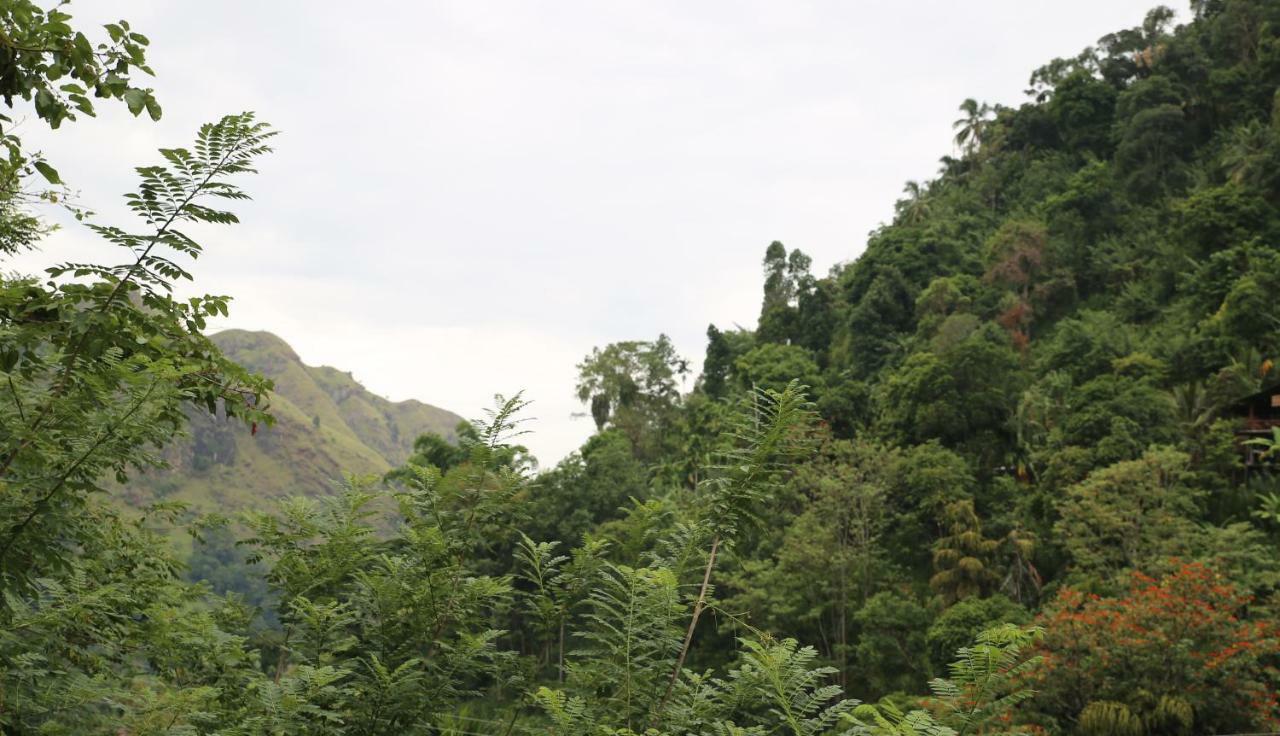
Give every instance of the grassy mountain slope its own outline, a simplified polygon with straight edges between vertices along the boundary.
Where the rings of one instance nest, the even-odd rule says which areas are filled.
[[[170,469],[150,473],[131,484],[125,497],[134,504],[162,498],[183,501],[203,510],[231,511],[260,505],[264,499],[327,492],[343,474],[380,474],[403,462],[411,452],[414,438],[429,431],[452,439],[460,416],[416,401],[392,402],[373,394],[346,373],[334,368],[306,366],[284,340],[270,333],[230,330],[213,335],[213,341],[233,360],[273,380],[275,387],[269,402],[277,424],[256,430],[224,419],[192,414],[189,435],[165,452]]]

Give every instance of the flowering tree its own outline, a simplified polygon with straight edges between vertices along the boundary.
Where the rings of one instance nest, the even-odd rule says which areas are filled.
[[[1132,573],[1127,594],[1106,598],[1065,587],[1040,617],[1047,634],[1042,643],[1043,666],[1033,674],[1036,712],[1063,725],[1074,720],[1084,732],[1153,734],[1253,730],[1280,725],[1276,666],[1280,661],[1280,627],[1273,616],[1251,609],[1252,599],[1204,565],[1173,560],[1172,571],[1157,579],[1138,572]]]

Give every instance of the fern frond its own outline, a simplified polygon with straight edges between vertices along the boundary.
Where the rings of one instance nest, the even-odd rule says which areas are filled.
[[[738,700],[767,703],[772,720],[762,725],[771,730],[781,730],[796,736],[815,736],[829,733],[852,713],[859,702],[843,699],[839,686],[823,684],[837,669],[830,667],[814,667],[818,652],[811,647],[799,647],[795,640],[787,639],[780,642],[768,641],[742,640],[744,649],[742,666],[729,672],[728,686]]]
[[[1043,633],[1035,627],[1023,629],[1010,623],[981,631],[974,646],[961,648],[950,666],[951,680],[935,680],[929,685],[940,702],[946,721],[957,728],[960,734],[979,730],[995,722],[1034,694],[1031,690],[1019,687],[1028,672],[1039,664],[1039,657],[1028,657],[1025,652]]]
[[[806,397],[806,387],[794,380],[782,391],[758,388],[752,391],[729,421],[729,427],[721,437],[722,448],[708,470],[708,477],[700,484],[699,493],[704,505],[703,516],[719,536],[730,540],[743,524],[755,518],[760,505],[765,502],[787,468],[787,463],[802,453],[810,444],[808,431],[813,419],[812,405]]]
[[[585,645],[570,655],[570,680],[603,695],[602,699],[628,728],[643,722],[657,702],[672,661],[681,645],[680,619],[683,612],[675,576],[665,568],[637,568],[608,564],[587,597],[586,629],[577,633]]]

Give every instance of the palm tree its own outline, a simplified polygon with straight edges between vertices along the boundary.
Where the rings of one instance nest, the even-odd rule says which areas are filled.
[[[1236,184],[1254,183],[1267,173],[1266,154],[1275,137],[1271,129],[1256,118],[1233,129],[1225,144],[1219,160],[1229,179]]]
[[[919,182],[913,180],[906,183],[903,190],[907,198],[898,202],[898,208],[904,224],[916,224],[922,221],[929,214],[930,208],[928,197],[928,185],[923,185]]]
[[[1252,512],[1253,517],[1279,525],[1280,525],[1280,493],[1272,492],[1264,494],[1259,492],[1258,499],[1258,508]]]
[[[993,110],[987,103],[980,103],[970,97],[963,102],[959,108],[965,115],[953,122],[953,129],[957,131],[954,140],[957,146],[966,154],[972,153],[982,142],[985,131],[990,122],[988,117]]]
[[[1221,407],[1204,381],[1194,381],[1185,384],[1174,386],[1170,392],[1178,421],[1187,437],[1194,439],[1200,435],[1216,417]]]

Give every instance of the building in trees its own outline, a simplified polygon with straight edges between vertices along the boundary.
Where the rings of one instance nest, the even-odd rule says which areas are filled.
[[[1274,462],[1275,452],[1268,452],[1267,448],[1251,443],[1252,440],[1271,437],[1274,430],[1280,429],[1280,383],[1271,387],[1242,398],[1230,407],[1230,413],[1242,420],[1236,435],[1245,457],[1246,468]]]

